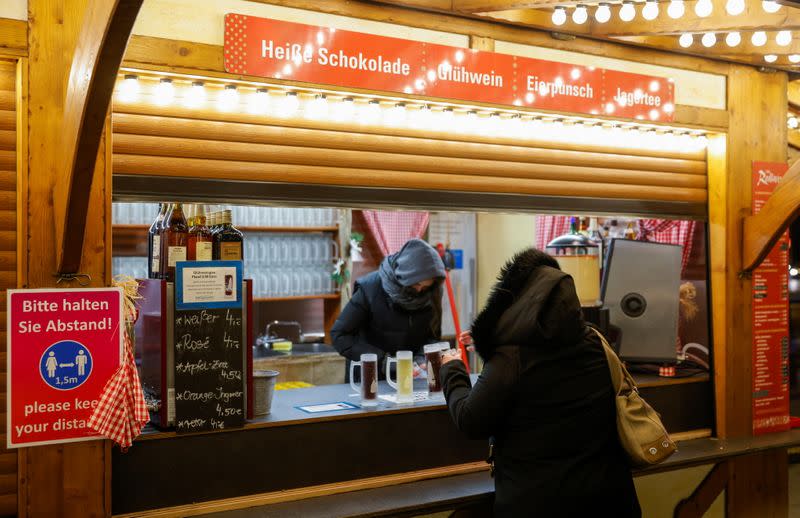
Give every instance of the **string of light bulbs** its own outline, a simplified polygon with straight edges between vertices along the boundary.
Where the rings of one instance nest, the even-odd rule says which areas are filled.
[[[590,5],[594,8],[594,20],[601,24],[609,22],[612,17],[611,6],[619,6],[618,15],[623,22],[632,22],[636,16],[636,3],[642,4],[641,15],[644,20],[651,21],[656,19],[660,14],[660,3],[668,3],[657,0],[650,0],[635,2],[631,0],[624,0],[620,2],[602,2]],[[581,25],[589,21],[589,10],[590,4],[576,4],[572,9],[571,19],[574,24]],[[671,19],[680,19],[686,13],[686,7],[683,0],[669,0],[666,12]],[[694,4],[694,13],[701,18],[705,18],[713,14],[714,6],[711,0],[697,0]],[[745,0],[727,0],[725,10],[730,16],[738,16],[745,12],[746,8]],[[569,18],[567,6],[556,6],[552,14],[551,20],[554,25],[560,26],[565,24]],[[762,11],[771,14],[777,13],[782,7],[776,0],[761,0]]]
[[[279,86],[209,83],[190,78],[140,77],[133,73],[124,73],[118,82],[115,93],[115,102],[124,104],[148,102],[160,107],[173,105],[191,109],[215,109],[221,112],[243,112],[251,115],[284,118],[302,118],[313,120],[470,135],[507,137],[569,143],[595,143],[612,142],[622,148],[648,149],[701,150],[707,146],[707,137],[702,130],[670,127],[644,123],[626,123],[599,119],[559,116],[511,110],[494,110],[465,106],[362,96],[337,92],[302,91]]]

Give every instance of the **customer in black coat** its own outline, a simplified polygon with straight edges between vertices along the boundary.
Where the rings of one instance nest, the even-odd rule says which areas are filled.
[[[416,353],[426,344],[440,342],[442,310],[441,306],[442,292],[441,283],[445,276],[444,265],[437,251],[422,239],[412,239],[406,243],[398,253],[388,256],[382,262],[380,268],[356,281],[353,296],[340,315],[331,330],[333,345],[341,355],[348,359],[347,378],[350,361],[359,361],[361,354],[374,353],[378,355],[378,365],[382,366],[385,354],[393,354],[400,350],[409,350]],[[383,369],[379,367],[381,380],[385,378]]]
[[[495,487],[495,517],[586,517],[590,516],[639,517],[641,513],[629,465],[617,437],[614,396],[609,368],[598,336],[583,321],[573,279],[562,271],[552,257],[537,249],[529,249],[518,254],[503,268],[488,302],[473,324],[471,333],[476,350],[486,364],[474,387],[458,355],[446,354],[441,375],[449,410],[458,428],[472,438],[492,438],[494,443]]]

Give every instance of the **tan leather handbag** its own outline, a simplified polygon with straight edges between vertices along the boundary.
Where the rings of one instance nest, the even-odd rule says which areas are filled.
[[[600,338],[606,355],[616,396],[617,422],[618,435],[622,446],[629,458],[631,465],[638,467],[644,467],[660,463],[677,451],[677,446],[670,438],[657,412],[640,396],[635,381],[600,332],[595,330]]]

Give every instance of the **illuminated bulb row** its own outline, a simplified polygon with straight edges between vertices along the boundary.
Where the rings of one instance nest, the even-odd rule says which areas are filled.
[[[426,104],[410,106],[403,102],[388,103],[377,100],[357,101],[352,97],[332,99],[320,93],[302,100],[297,92],[290,91],[277,95],[262,87],[243,95],[235,85],[226,85],[217,98],[217,108],[223,111],[235,111],[241,103],[240,95],[246,99],[246,112],[256,115],[269,113],[279,117],[303,117],[313,120],[328,120],[380,126],[452,133],[523,138],[541,138],[545,134],[549,140],[565,142],[598,142],[611,139],[625,147],[661,149],[703,149],[707,142],[703,134],[657,130],[632,124],[623,126],[597,122],[566,121],[505,112],[479,113],[474,110],[455,110],[450,107],[432,107]],[[187,107],[198,108],[207,102],[206,87],[201,81],[194,81],[179,101],[175,97],[175,86],[170,78],[162,78],[153,88],[153,101],[162,107],[176,101]],[[141,89],[136,75],[126,75],[119,86],[117,94],[120,102],[135,102]],[[661,114],[654,110],[650,117],[655,120]]]
[[[776,44],[784,47],[789,46],[792,42],[793,37],[791,31],[783,30],[777,33],[775,39]],[[765,31],[756,31],[751,36],[751,42],[754,47],[761,47],[767,44],[768,37]],[[731,32],[726,35],[725,40],[726,45],[730,47],[736,47],[741,43],[742,39],[740,32]],[[717,42],[717,35],[714,33],[704,33],[700,40],[703,46],[708,47],[714,46]],[[694,43],[694,35],[690,33],[684,33],[679,38],[679,45],[684,48],[690,48]],[[767,54],[764,59],[771,64],[778,60],[776,54]],[[800,55],[793,54],[789,56],[789,61],[796,64],[800,61]]]
[[[642,17],[649,21],[655,20],[659,15],[659,0],[646,0],[642,9]],[[636,16],[636,10],[634,2],[630,0],[624,0],[619,11],[619,18],[625,22],[631,22]],[[611,18],[610,2],[598,3],[594,13],[595,20],[599,23],[607,23]],[[680,19],[685,13],[685,6],[683,0],[670,0],[667,9],[667,15],[673,19]],[[714,7],[711,0],[697,0],[694,5],[694,12],[698,17],[705,18],[711,15]],[[581,25],[587,22],[589,15],[587,5],[578,4],[573,11],[571,18],[575,24]],[[725,9],[729,15],[737,16],[743,13],[746,7],[745,0],[727,0]],[[553,24],[559,26],[565,24],[568,18],[566,6],[558,6],[554,9],[551,19]],[[762,0],[762,9],[768,13],[776,13],[782,6],[773,0]]]
[[[795,115],[791,114],[789,114],[787,118],[787,125],[789,129],[796,130],[796,129],[800,128],[800,121]]]

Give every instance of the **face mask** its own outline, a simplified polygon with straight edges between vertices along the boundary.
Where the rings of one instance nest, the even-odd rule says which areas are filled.
[[[419,292],[415,289],[412,286],[402,288],[402,293],[405,298],[413,299],[416,298],[421,297],[425,295],[425,291]]]

